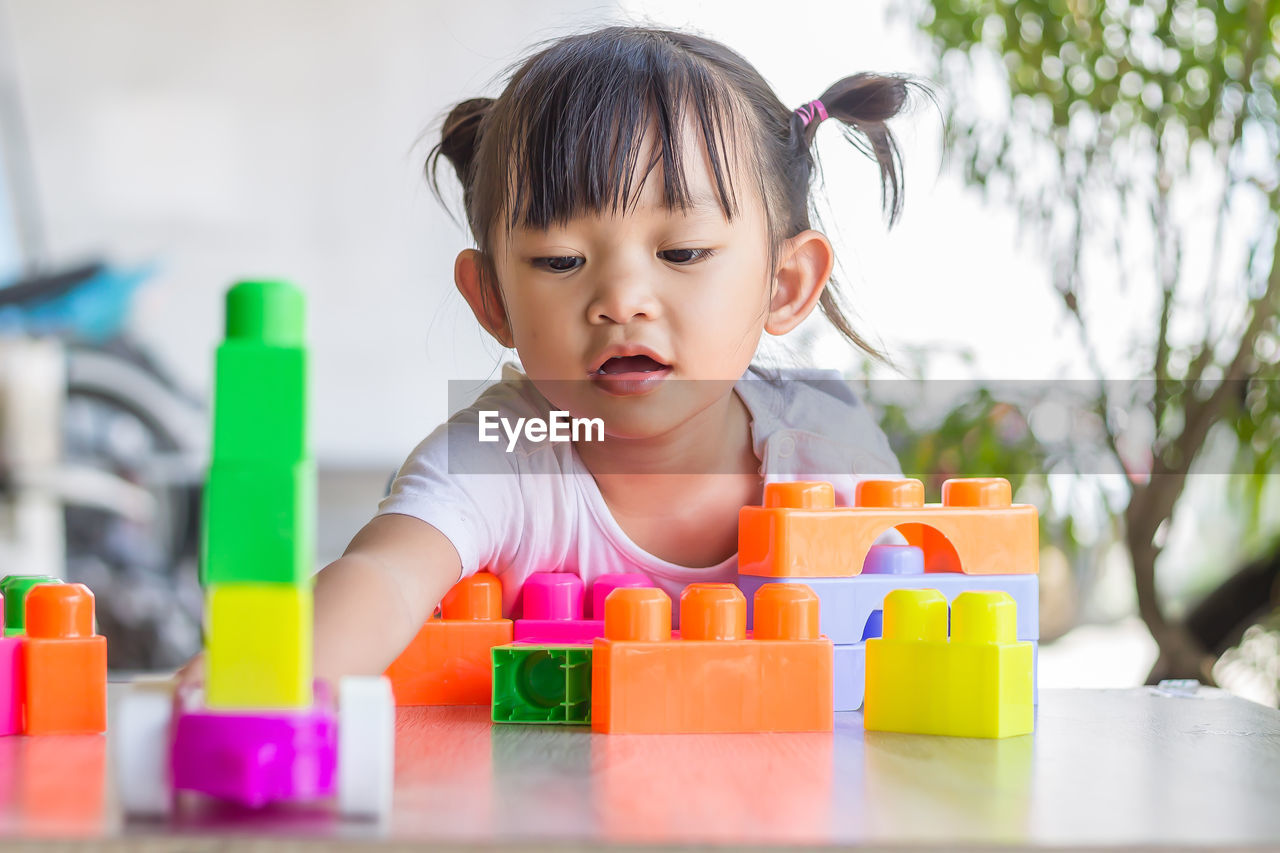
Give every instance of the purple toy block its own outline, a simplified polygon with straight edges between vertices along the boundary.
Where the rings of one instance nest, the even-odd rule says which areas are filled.
[[[834,711],[859,711],[864,700],[865,684],[865,642],[846,645],[835,645],[834,650]],[[1033,703],[1038,704],[1038,641],[1031,641],[1033,656]]]
[[[337,789],[337,719],[333,700],[324,682],[315,682],[315,705],[303,711],[268,710],[235,712],[211,712],[203,707],[201,690],[190,686],[180,691],[171,754],[174,791],[193,791],[256,808],[275,801],[320,799],[334,795]]]
[[[738,584],[747,599],[749,627],[753,617],[752,606],[755,592],[766,583],[787,582],[807,584],[820,598],[820,630],[838,646],[862,642],[865,626],[873,611],[881,609],[887,593],[900,588],[938,588],[949,602],[965,590],[1005,591],[1015,599],[1017,606],[1017,640],[1038,640],[1038,574],[998,575],[971,575],[956,573],[930,573],[918,575],[876,574],[829,578],[773,578],[739,575]]]
[[[23,705],[24,687],[24,660],[22,652],[23,637],[18,636],[0,638],[0,735],[22,734],[24,724]]]
[[[613,590],[621,588],[650,588],[654,586],[653,582],[645,575],[638,573],[616,573],[602,576],[596,579],[592,587],[592,611],[586,615],[592,618],[603,619],[604,607],[604,601]]]
[[[923,550],[918,547],[899,545],[872,545],[863,563],[862,574],[918,575],[924,573],[924,561]]]

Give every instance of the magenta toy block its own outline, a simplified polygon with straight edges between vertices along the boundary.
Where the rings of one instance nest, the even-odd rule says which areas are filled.
[[[174,791],[192,791],[256,808],[275,801],[301,801],[328,797],[337,793],[337,722],[333,699],[323,681],[315,682],[316,705],[302,711],[212,712],[203,709],[198,689],[187,688],[179,695],[179,712],[175,724],[171,757],[172,778]]]
[[[600,620],[525,620],[521,619],[514,622],[513,642],[519,643],[580,645],[591,645],[596,638],[604,636],[604,623]]]
[[[538,572],[530,575],[523,584],[522,590],[523,602],[522,617],[527,620],[579,620],[583,618],[583,607],[584,587],[582,579],[577,574],[557,572]]]
[[[603,618],[604,608],[604,601],[613,590],[621,588],[650,588],[654,586],[653,582],[645,575],[638,573],[620,573],[601,576],[596,579],[592,586],[592,610],[585,615],[591,618]]]
[[[936,588],[950,601],[962,592],[970,590],[1007,592],[1015,599],[1017,606],[1017,640],[1037,640],[1039,635],[1038,616],[1038,574],[989,575],[973,575],[957,573],[932,573],[916,575],[864,574],[851,577],[795,578],[772,578],[739,574],[737,582],[748,602],[748,626],[752,624],[753,595],[766,583],[791,582],[807,584],[820,598],[820,631],[838,645],[848,645],[861,642],[869,619],[874,611],[883,609],[883,601],[890,591],[905,588]]]
[[[514,621],[513,641],[519,643],[558,644],[591,644],[596,638],[604,636],[603,620],[583,619],[583,583],[579,576],[569,573],[548,573],[531,574],[522,587],[523,618]],[[592,587],[593,612],[603,612],[603,600],[614,590],[620,588],[648,588],[654,586],[646,576],[636,573],[621,573],[599,577]]]
[[[24,726],[23,697],[25,692],[24,675],[24,659],[22,651],[23,637],[13,636],[0,639],[0,735],[21,734]]]

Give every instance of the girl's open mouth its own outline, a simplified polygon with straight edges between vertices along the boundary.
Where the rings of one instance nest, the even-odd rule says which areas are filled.
[[[646,355],[613,357],[606,360],[596,372],[590,375],[592,382],[605,392],[615,396],[626,396],[642,394],[655,389],[670,373],[672,368]]]

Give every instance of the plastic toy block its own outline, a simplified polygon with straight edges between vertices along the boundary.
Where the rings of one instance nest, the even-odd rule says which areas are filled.
[[[583,619],[583,583],[579,576],[569,573],[534,573],[526,580],[522,589],[523,617],[514,621],[514,641],[522,643],[563,644],[589,644],[604,634],[603,619]],[[599,577],[593,585],[594,611],[603,613],[603,602],[608,594],[617,588],[646,588],[654,586],[646,576],[636,573],[622,573]]]
[[[885,601],[884,637],[867,641],[865,656],[866,674],[863,718],[865,729],[969,737],[1001,738],[1029,733],[1034,728],[1032,644],[1015,640],[1016,604],[1008,594],[996,592],[964,592],[956,598],[951,610],[951,636],[947,635],[947,601],[939,591],[925,589],[906,589],[893,591]]]
[[[998,575],[972,575],[957,573],[873,573],[865,571],[854,577],[774,578],[739,574],[738,584],[750,601],[757,590],[771,583],[794,582],[807,584],[821,599],[821,632],[838,645],[862,642],[868,621],[875,610],[882,610],[885,597],[896,588],[935,588],[951,600],[964,591],[1001,591],[1009,593],[1018,604],[1017,638],[1021,640],[1039,639],[1038,574]],[[901,564],[907,562],[897,552],[920,551],[912,547],[880,545],[870,549],[871,556],[887,552]],[[750,604],[747,624],[753,624]]]
[[[408,646],[387,669],[397,705],[486,705],[492,702],[492,667],[490,650],[495,646],[510,644],[513,639],[513,621],[501,617],[502,588],[500,580],[492,574],[479,573],[457,582],[441,602],[439,617],[428,620]]]
[[[57,734],[102,733],[106,727],[106,691],[107,647],[105,638],[94,633],[94,595],[84,584],[59,584],[40,584],[31,588],[26,597],[26,636],[22,641],[25,676],[24,707],[26,734]]]
[[[862,706],[865,686],[865,642],[849,645],[835,645],[834,650],[834,710],[838,712],[855,711]]]
[[[623,588],[655,588],[652,580],[646,575],[639,573],[617,573],[598,577],[592,584],[591,593],[591,600],[592,606],[586,617],[603,622],[607,597],[616,589]]]
[[[0,637],[0,735],[19,734],[23,728],[23,700],[25,685],[22,647],[23,641],[20,636]],[[0,629],[4,624],[4,601],[0,597]]]
[[[0,580],[0,594],[4,601],[4,636],[9,637],[23,634],[25,624],[25,602],[27,593],[34,585],[49,583],[63,583],[60,579],[49,576],[31,575],[9,575]]]
[[[619,733],[668,733],[831,731],[833,724],[833,651],[831,642],[818,634],[819,601],[812,591],[800,584],[772,584],[757,592],[754,638],[746,639],[746,601],[733,584],[692,584],[680,596],[681,640],[671,638],[671,602],[660,589],[619,589],[606,598],[606,636],[594,642],[592,682],[592,730]]]
[[[307,707],[313,703],[312,688],[313,595],[310,585],[231,583],[211,586],[206,593],[207,632],[206,637],[206,702],[210,709],[283,709]]]
[[[591,676],[592,648],[572,645],[529,645],[516,643],[492,648],[493,675],[492,720],[497,723],[589,724],[591,719]]]
[[[246,711],[242,713],[212,712],[203,708],[198,690],[188,686],[178,693],[179,710],[173,732],[172,761],[172,787],[179,791],[193,791],[254,807],[274,801],[313,799],[332,796],[336,790],[338,735],[332,700],[326,684],[318,680],[314,686],[315,706],[295,711]]]
[[[306,414],[306,352],[303,346],[304,299],[300,289],[283,282],[241,282],[229,290],[226,301],[226,336],[216,355],[213,459],[217,462],[295,462],[307,455]]]
[[[229,290],[226,301],[226,338],[218,350],[215,380],[213,458],[206,487],[201,550],[201,582],[207,586],[232,582],[304,583],[314,570],[315,508],[315,470],[306,443],[306,352],[303,346],[304,301],[300,289],[283,282],[241,282]]]
[[[1032,505],[1012,505],[1008,481],[997,478],[950,479],[943,484],[941,505],[924,505],[924,486],[917,480],[869,480],[858,483],[854,507],[835,507],[832,485],[818,482],[767,483],[762,507],[748,506],[739,511],[739,573],[746,575],[792,578],[847,577],[861,574],[865,557],[878,536],[891,528],[902,532],[909,544],[923,548],[926,572],[963,572],[970,575],[1036,573],[1038,569],[1038,512]]]
[[[834,710],[838,712],[847,711],[856,711],[862,706],[865,686],[865,642],[848,645],[835,645],[834,650]],[[1038,695],[1037,681],[1038,665],[1038,643],[1032,640],[1033,680],[1033,704],[1037,703]]]
[[[214,462],[206,484],[201,569],[201,583],[208,586],[226,583],[254,582],[296,584],[308,582],[314,570],[316,475],[314,462],[310,459],[289,463],[234,464]]]

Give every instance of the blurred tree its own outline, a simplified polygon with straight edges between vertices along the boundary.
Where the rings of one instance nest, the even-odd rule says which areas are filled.
[[[1133,566],[1139,611],[1161,650],[1149,679],[1195,676],[1209,683],[1214,656],[1184,621],[1171,618],[1156,591],[1156,567],[1172,517],[1195,465],[1218,436],[1233,433],[1238,448],[1235,471],[1244,472],[1255,508],[1267,477],[1276,473],[1280,431],[1279,333],[1280,291],[1280,128],[1277,99],[1280,70],[1280,0],[935,0],[916,7],[918,24],[939,57],[934,76],[953,102],[947,128],[948,150],[962,159],[965,176],[992,197],[1012,203],[1044,242],[1057,293],[1078,334],[1079,348],[1099,382],[1093,399],[1099,438],[1126,478],[1124,538]],[[1150,380],[1124,383],[1103,381],[1109,372],[1131,371]]]

